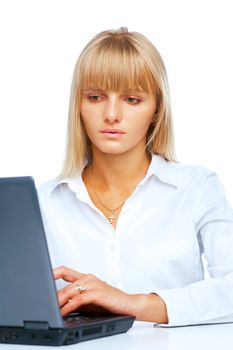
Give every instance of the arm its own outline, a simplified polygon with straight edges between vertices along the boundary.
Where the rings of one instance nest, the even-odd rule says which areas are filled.
[[[128,294],[118,289],[113,287],[102,281],[93,275],[89,274],[83,274],[65,267],[61,267],[54,269],[54,278],[57,279],[61,278],[71,283],[58,292],[58,297],[62,315],[65,315],[81,307],[88,305],[94,305],[115,314],[126,314],[135,316],[137,320],[148,321],[162,323],[167,323],[167,315],[165,303],[163,301],[157,294]],[[84,286],[86,291],[80,292],[74,289],[78,286]]]
[[[204,255],[208,263],[207,268],[210,278],[179,288],[160,290],[156,291],[166,303],[169,319],[169,325],[182,325],[204,323],[209,323],[233,321],[233,295],[232,291],[233,287],[233,212],[225,198],[224,190],[216,174],[212,173],[204,177],[201,182],[197,193],[193,203],[193,220],[195,225],[201,251]]]

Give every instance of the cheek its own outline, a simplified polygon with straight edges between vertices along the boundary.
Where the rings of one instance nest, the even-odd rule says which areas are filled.
[[[99,136],[98,130],[100,129],[97,118],[95,118],[95,117],[83,114],[82,116],[81,114],[81,119],[85,130],[87,135],[91,141],[91,142],[95,143],[98,140]]]
[[[91,109],[87,107],[85,103],[82,103],[81,105],[80,112],[81,118],[83,121],[84,123],[87,120],[91,113],[90,110]]]
[[[90,118],[88,118],[88,116],[84,113],[86,112],[82,112],[81,115],[81,120],[85,130],[88,136],[89,137],[90,137],[91,131],[91,127]]]
[[[139,132],[143,133],[147,131],[153,120],[154,114],[152,113],[148,113],[148,111],[145,112],[147,112],[146,114],[143,110],[136,118],[132,118],[132,124],[133,128],[137,129]]]
[[[91,134],[92,136],[94,130],[94,126],[93,123],[90,122],[90,120],[83,118],[82,119],[82,123],[83,121],[84,128],[88,136],[91,137]]]
[[[92,129],[96,126],[97,126],[100,121],[101,111],[100,107],[97,105],[91,105],[85,103],[81,104],[81,105],[80,111],[81,119],[85,128],[88,129]]]
[[[81,114],[80,112],[82,122],[86,131],[92,130],[91,129],[93,126],[95,122],[95,118],[93,117],[92,113],[90,113],[89,109],[84,107],[82,108],[81,109]]]

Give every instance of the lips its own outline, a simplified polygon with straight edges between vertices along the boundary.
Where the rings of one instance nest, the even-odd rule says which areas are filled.
[[[125,133],[124,131],[117,129],[102,129],[101,131],[100,129],[100,133],[104,136],[105,139],[110,140],[118,140],[122,138]]]
[[[125,132],[121,130],[117,129],[104,129],[99,131],[102,133],[105,134],[125,134]]]

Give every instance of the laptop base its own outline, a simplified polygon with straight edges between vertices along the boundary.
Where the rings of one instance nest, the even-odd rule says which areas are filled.
[[[40,345],[50,345],[54,346],[63,345],[74,344],[82,341],[104,337],[126,332],[131,328],[134,321],[134,317],[122,317],[122,319],[118,317],[114,320],[108,323],[99,321],[94,325],[85,325],[77,327],[66,328],[58,329],[29,329],[18,327],[4,327],[0,326],[0,343],[17,344]]]

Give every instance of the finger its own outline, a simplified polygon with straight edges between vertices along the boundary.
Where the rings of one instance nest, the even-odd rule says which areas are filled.
[[[90,285],[88,288],[85,285],[84,281],[86,281],[87,280],[86,275],[81,280],[83,281],[81,282],[78,281],[80,280],[76,280],[75,283],[70,284],[64,287],[57,292],[57,295],[60,307],[61,307],[66,304],[69,300],[80,294],[87,292],[85,291],[91,287],[91,282]]]
[[[73,270],[64,266],[61,266],[54,269],[53,270],[53,275],[55,280],[62,278],[63,279],[68,282],[73,282],[84,275],[79,272],[74,270]]]
[[[65,304],[60,308],[61,315],[64,316],[75,311],[76,313],[78,310],[79,304],[76,299],[72,298],[74,299],[71,299]]]
[[[58,296],[62,315],[64,315],[71,312],[75,310],[79,307],[87,304],[94,300],[95,291],[91,282],[87,285],[82,284],[78,283],[80,281],[75,281],[77,282],[72,284],[69,286],[64,288],[58,292]],[[84,290],[80,289],[79,290],[80,287],[85,289]]]
[[[79,285],[93,284],[97,281],[97,277],[96,279],[95,276],[88,274],[83,274],[72,283],[74,289],[77,285]]]
[[[92,302],[93,297],[92,293],[84,293],[82,294],[77,294],[68,302],[62,306],[60,311],[61,311],[62,316],[64,316],[68,314],[78,310],[81,306],[89,304]]]
[[[67,303],[70,299],[72,299],[75,294],[74,290],[69,287],[71,286],[67,286],[61,289],[57,292],[57,296],[60,307],[61,307]]]
[[[82,305],[86,305],[88,303],[96,303],[102,306],[101,304],[105,303],[102,296],[103,294],[103,286],[104,288],[108,287],[105,282],[100,280],[91,274],[79,274],[82,276],[76,280],[71,284],[65,287],[58,291],[58,296],[59,304],[61,309],[62,315],[69,313],[75,310]],[[85,297],[80,298],[80,294],[85,295]],[[83,292],[82,288],[85,288]],[[81,286],[81,291],[80,289]]]
[[[57,292],[58,301],[60,306],[61,307],[66,304],[69,300],[75,298],[73,297],[77,296],[77,292],[79,294],[81,293],[76,289],[74,289],[78,287],[77,286],[72,284],[72,285],[67,286],[61,289]]]

